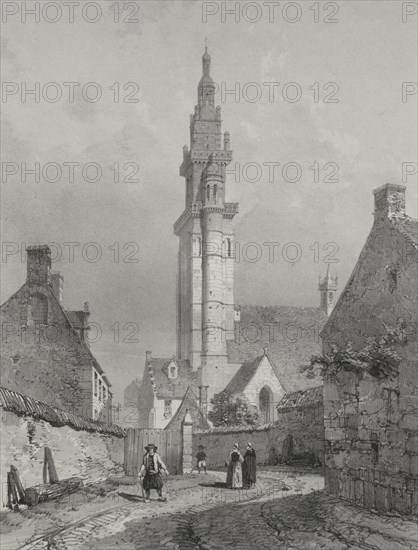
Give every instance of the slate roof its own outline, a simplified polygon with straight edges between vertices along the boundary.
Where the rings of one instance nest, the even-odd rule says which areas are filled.
[[[302,407],[313,406],[319,404],[323,401],[323,386],[318,386],[302,391],[297,391],[292,393],[288,393],[284,395],[284,396],[276,408],[279,411],[287,410]]]
[[[241,320],[237,325],[235,333],[235,340],[227,341],[229,363],[238,363],[253,362],[255,357],[262,355],[266,346],[270,362],[286,392],[292,392],[318,385],[318,381],[307,378],[305,374],[299,372],[299,367],[309,363],[311,356],[320,354],[322,346],[321,339],[319,335],[328,318],[320,308],[308,307],[301,308],[286,306],[261,306],[245,305],[240,307]]]
[[[246,362],[243,364],[235,374],[226,387],[225,390],[233,394],[242,393],[255,374],[264,356],[258,357],[252,361]]]
[[[416,248],[418,248],[418,220],[413,219],[407,216],[403,218],[392,218],[391,221],[392,225]]]
[[[197,372],[193,371],[188,360],[174,360],[177,365],[177,378],[168,378],[168,367],[174,358],[151,358],[144,374],[150,376],[154,391],[158,398],[177,399],[183,399],[184,396],[189,386],[193,386],[197,388],[198,379],[197,378]]]

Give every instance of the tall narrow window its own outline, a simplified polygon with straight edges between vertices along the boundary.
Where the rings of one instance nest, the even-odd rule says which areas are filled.
[[[196,250],[197,256],[199,256],[200,257],[202,253],[202,241],[201,237],[197,237],[196,241],[197,247],[196,245]]]
[[[31,305],[32,319],[34,323],[39,324],[47,324],[48,320],[48,303],[47,299],[44,295],[40,294],[36,294],[31,296]]]
[[[389,292],[392,294],[397,287],[398,277],[398,269],[395,267],[389,271]]]
[[[207,193],[207,200],[211,199],[210,198],[210,187],[208,184],[206,189]]]
[[[217,195],[218,187],[215,183],[213,193],[214,202],[216,205],[217,201]]]
[[[98,392],[99,400],[102,400],[102,382],[99,378],[99,390]]]
[[[97,372],[94,372],[94,396],[98,397],[97,396],[98,392],[98,376]]]
[[[230,238],[227,238],[227,255],[228,257],[232,257],[232,243]]]
[[[376,433],[371,433],[370,439],[371,441],[372,460],[373,464],[377,464],[379,461],[379,442],[378,437]]]

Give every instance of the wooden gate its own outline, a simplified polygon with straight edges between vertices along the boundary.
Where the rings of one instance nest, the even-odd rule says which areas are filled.
[[[146,452],[144,447],[149,443],[154,443],[158,448],[158,453],[167,467],[170,474],[178,475],[182,473],[182,430],[175,431],[160,429],[143,429],[131,428],[127,430],[124,442],[124,470],[127,475],[137,476],[140,470],[144,456]]]

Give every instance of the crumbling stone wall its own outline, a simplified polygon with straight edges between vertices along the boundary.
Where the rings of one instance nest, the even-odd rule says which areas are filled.
[[[7,493],[6,474],[12,464],[17,467],[22,482],[25,488],[42,483],[43,475],[44,446],[48,446],[51,450],[59,479],[63,479],[74,476],[83,478],[85,482],[96,481],[122,471],[123,466],[124,438],[103,434],[75,430],[67,426],[53,427],[48,422],[27,417],[18,416],[12,412],[1,410],[2,415],[0,427],[2,444],[0,453],[1,491],[1,502],[3,507],[7,501]]]
[[[88,349],[71,327],[49,285],[25,285],[1,307],[2,340],[1,359],[1,379],[2,385],[14,391],[29,395],[41,401],[58,407],[70,412],[92,418],[92,376],[93,359]],[[30,311],[31,303],[30,296],[35,293],[45,298],[47,305],[47,323],[43,324],[32,322]]]
[[[293,437],[295,446],[294,450],[296,455],[306,455],[313,452],[318,463],[324,464],[324,438],[323,403],[317,403],[310,406],[292,408],[278,413],[278,421],[267,426],[256,428],[241,428],[235,427],[221,428],[214,428],[210,430],[196,430],[193,434],[193,457],[197,453],[198,445],[204,445],[207,456],[208,467],[216,467],[223,466],[234,444],[238,442],[241,452],[245,450],[246,443],[250,442],[256,451],[258,464],[276,464],[280,459],[285,439],[290,433]]]

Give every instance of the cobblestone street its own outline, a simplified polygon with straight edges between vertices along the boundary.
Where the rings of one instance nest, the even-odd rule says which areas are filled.
[[[94,496],[76,495],[68,502],[45,503],[19,514],[9,513],[3,517],[2,550],[17,549],[34,550],[38,549],[135,550],[171,549],[222,550],[229,547],[238,549],[329,550],[412,550],[418,549],[417,524],[397,517],[381,516],[328,497],[323,492],[323,478],[315,472],[298,473],[271,469],[259,472],[259,482],[253,490],[234,491],[223,488],[225,472],[213,472],[206,476],[202,475],[173,476],[168,478],[165,486],[168,502],[159,503],[154,494],[151,503],[146,504],[135,480],[123,478],[107,486],[109,490],[97,488],[88,491]],[[19,521],[20,527],[18,533],[13,529],[13,521]],[[37,532],[29,530],[36,522]]]

